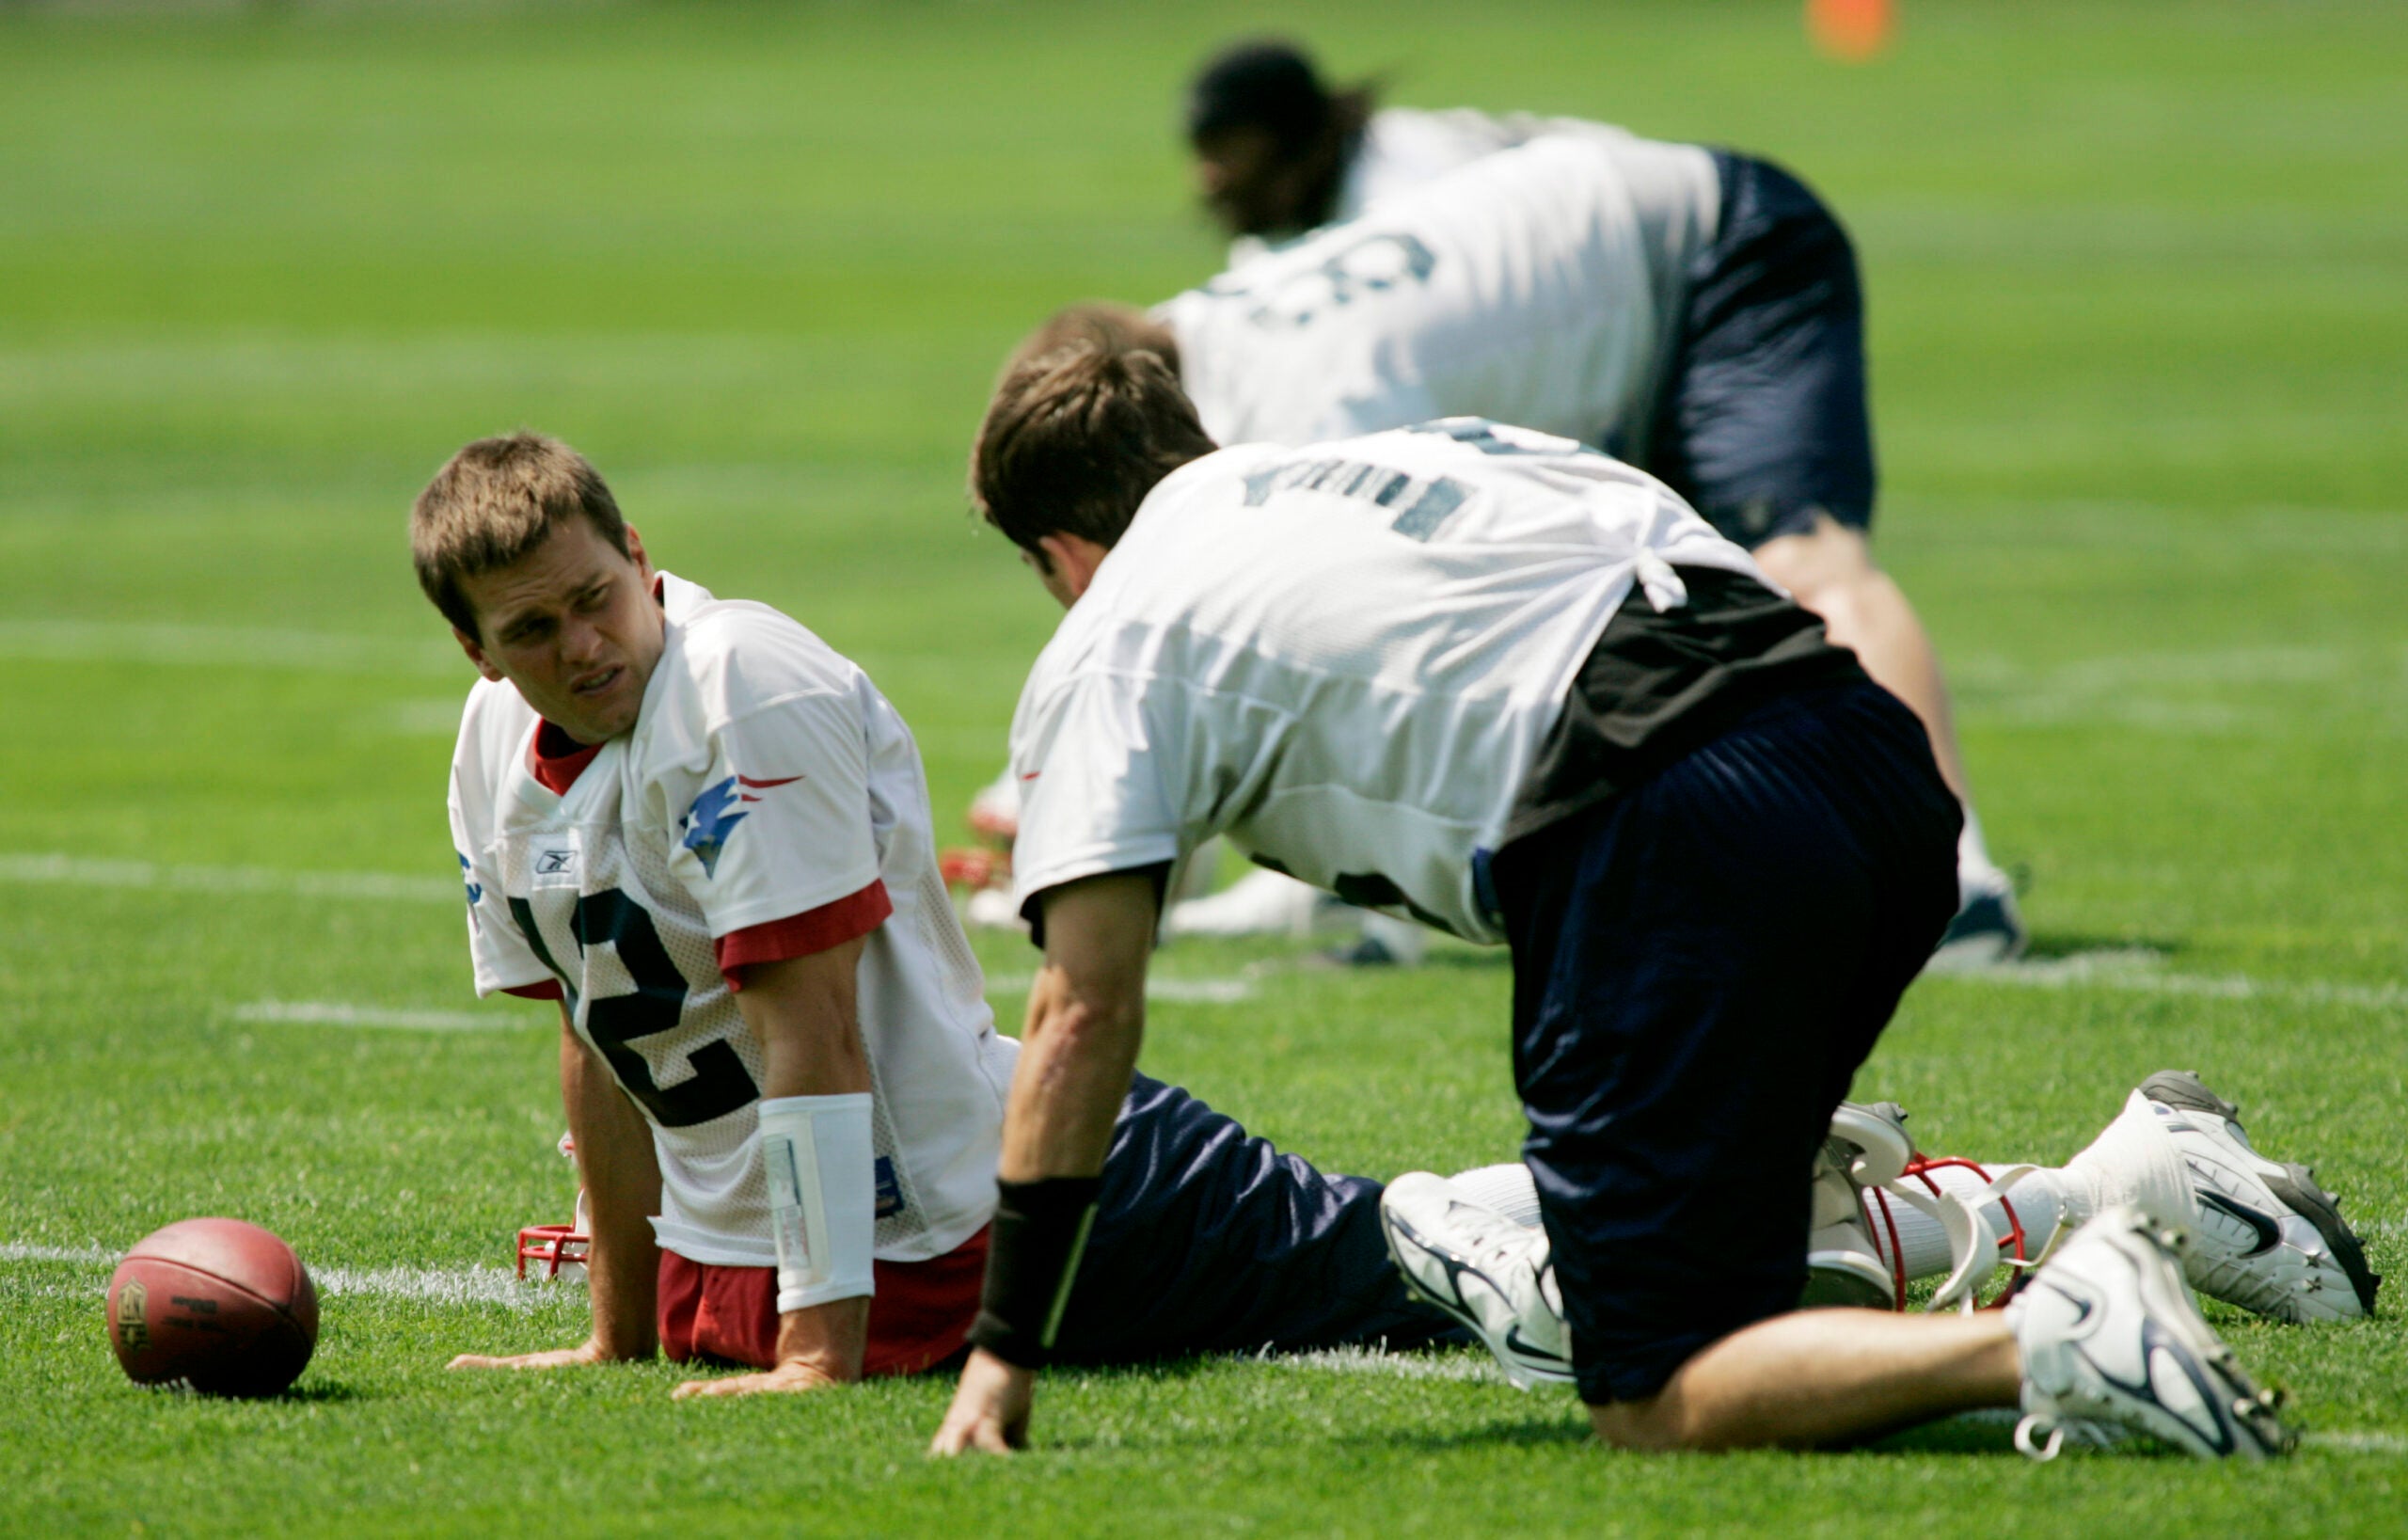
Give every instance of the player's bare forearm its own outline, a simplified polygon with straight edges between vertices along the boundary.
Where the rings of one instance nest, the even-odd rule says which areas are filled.
[[[764,1046],[764,1098],[848,1095],[873,1090],[869,1061],[857,1015],[857,976],[866,938],[858,938],[818,953],[747,968],[738,1004]],[[802,1384],[849,1383],[860,1379],[866,1346],[868,1298],[855,1296],[781,1313],[777,1374]]]
[[[866,1342],[870,1299],[857,1296],[800,1310],[782,1313],[776,1351],[780,1367],[805,1371],[824,1382],[841,1384],[857,1382],[862,1376]]]
[[[1144,872],[1116,872],[1065,884],[1045,894],[1045,961],[1028,992],[1028,1020],[1004,1119],[1003,1178],[1011,1183],[1052,1176],[1094,1176],[1101,1170],[1146,1030],[1146,958],[1154,945],[1154,878]]]
[[[661,1183],[650,1128],[607,1070],[568,1025],[564,1009],[562,1063],[562,1096],[588,1203],[591,1244],[588,1266],[594,1356],[608,1359],[649,1358],[657,1350],[656,1301],[659,1256],[648,1217],[659,1210]]]
[[[815,954],[746,967],[737,1003],[764,1049],[763,1099],[847,1096],[872,1090],[870,1067],[856,1011],[856,980],[864,937]],[[870,1298],[863,1294],[781,1312],[775,1365],[761,1373],[682,1384],[674,1393],[677,1399],[809,1390],[860,1380],[865,1356]]]
[[[873,1089],[868,1057],[858,1023],[857,982],[859,964],[867,938],[858,938],[818,953],[746,967],[737,1002],[762,1044],[764,1056],[763,1098],[867,1092]]]
[[[593,1326],[588,1340],[576,1347],[516,1355],[459,1354],[447,1366],[455,1369],[547,1369],[651,1357],[657,1346],[655,1314],[658,1257],[648,1219],[659,1204],[660,1181],[649,1126],[574,1032],[563,1006],[561,1068],[562,1097],[586,1197],[591,1241],[587,1262]]]
[[[1047,958],[1033,986],[1022,1047],[1007,1101],[999,1175],[1008,1183],[1100,1175],[1103,1168],[1115,1123],[1143,1040],[1145,975],[1158,914],[1154,877],[1143,872],[1110,874],[1062,885],[1043,894]],[[1036,1374],[983,1346],[969,1356],[950,1408],[930,1445],[931,1454],[1000,1453],[1025,1446],[1033,1405]],[[990,1310],[998,1262],[990,1254]],[[1061,1267],[1076,1266],[1075,1242]]]

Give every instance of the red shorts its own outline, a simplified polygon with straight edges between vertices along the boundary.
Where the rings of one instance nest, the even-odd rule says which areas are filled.
[[[876,1261],[863,1375],[907,1374],[927,1371],[960,1351],[976,1313],[982,1291],[989,1230],[984,1228],[951,1252],[919,1263]],[[765,1370],[774,1367],[780,1324],[775,1268],[704,1264],[663,1249],[658,1273],[657,1313],[660,1341],[669,1357],[679,1363],[705,1357]]]

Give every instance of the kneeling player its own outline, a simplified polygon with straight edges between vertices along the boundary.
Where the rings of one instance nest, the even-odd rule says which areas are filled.
[[[591,1211],[592,1336],[577,1348],[460,1365],[533,1367],[671,1355],[753,1365],[766,1373],[711,1384],[718,1390],[796,1389],[926,1368],[958,1350],[974,1319],[996,1202],[997,1141],[1017,1044],[995,1034],[981,978],[937,874],[923,773],[908,728],[862,672],[785,615],[656,572],[596,472],[558,441],[526,434],[467,445],[425,489],[412,516],[420,579],[483,675],[465,709],[450,791],[478,988],[560,1000],[563,1094]],[[1061,1349],[1090,1360],[1368,1341],[1417,1342],[1454,1329],[1445,1315],[1408,1299],[1381,1246],[1375,1182],[1323,1175],[1172,1087],[1138,1081],[1111,1134],[1091,1246]]]
[[[1016,894],[1045,948],[1005,1131],[1002,1169],[1032,1222],[995,1235],[987,1304],[937,1451],[1006,1450],[1023,1436],[1113,1124],[1144,1029],[1143,983],[1165,876],[1218,834],[1309,882],[1513,950],[1513,1066],[1574,1376],[1600,1437],[1625,1447],[1698,1449],[1833,1443],[1960,1409],[2022,1405],[2040,1421],[2138,1428],[2204,1454],[2268,1455],[2288,1435],[2187,1294],[2170,1216],[2115,1203],[2063,1244],[2004,1316],[1906,1319],[1844,1310],[1796,1313],[1816,1213],[1806,1173],[1847,1087],[1955,909],[1956,810],[1920,723],[1730,543],[1656,480],[1569,441],[1463,418],[1308,447],[1215,446],[1172,373],[1152,354],[1081,345],[1022,362],[999,384],[973,456],[974,496],[1069,614],[1032,671],[1012,726],[1013,770],[1029,793],[1015,854]],[[1490,1262],[1496,1231],[1440,1205],[1402,1214],[1423,1243],[1404,1260],[1435,1298]]]

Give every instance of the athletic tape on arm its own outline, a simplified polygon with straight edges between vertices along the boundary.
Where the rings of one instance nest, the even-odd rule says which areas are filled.
[[[779,1261],[777,1309],[783,1312],[874,1294],[873,1255],[875,1227],[871,1097],[869,1093],[768,1098],[759,1106],[760,1144],[768,1191],[772,1232]]]

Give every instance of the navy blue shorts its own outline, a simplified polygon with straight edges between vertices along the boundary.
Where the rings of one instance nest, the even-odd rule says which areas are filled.
[[[1199,1352],[1280,1351],[1378,1342],[1403,1348],[1462,1336],[1450,1317],[1409,1297],[1385,1248],[1377,1215],[1382,1183],[1365,1178],[1331,1175],[1275,1148],[1180,1088],[1137,1075],[1117,1121],[1106,1163],[1097,1217],[1056,1341],[1054,1357],[1069,1362],[1131,1362]]]
[[[1592,1405],[1650,1397],[1696,1352],[1735,1330],[1795,1307],[1805,1280],[1810,1164],[1836,1104],[1956,909],[1956,802],[1940,777],[1922,724],[1877,685],[1858,683],[1786,694],[1625,792],[1505,848],[1492,867],[1514,962],[1514,1070],[1530,1127],[1524,1156],[1533,1173],[1571,1328],[1580,1393]]]
[[[1870,522],[1876,486],[1862,336],[1862,295],[1848,236],[1819,199],[1787,172],[1767,163],[1714,151],[1722,187],[1717,239],[1693,259],[1675,349],[1654,416],[1645,465],[1725,535],[1746,548],[1811,528],[1818,513],[1861,530]]]

